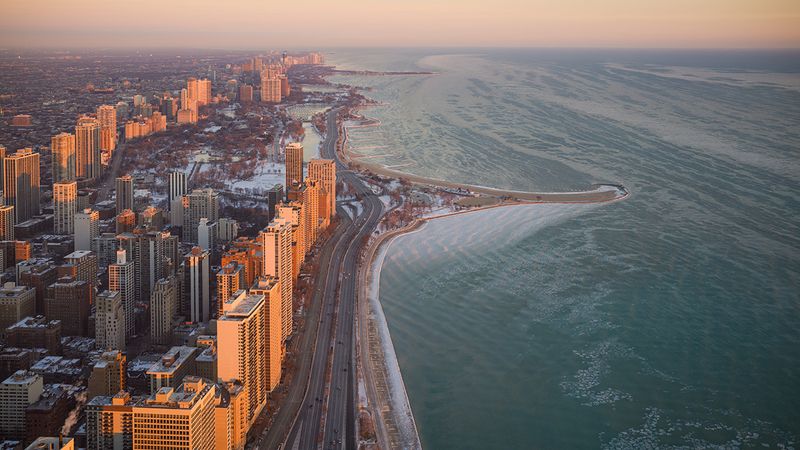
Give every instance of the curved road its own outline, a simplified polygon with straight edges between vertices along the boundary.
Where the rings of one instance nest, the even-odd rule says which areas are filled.
[[[355,384],[353,368],[355,342],[353,329],[356,286],[356,268],[359,252],[366,237],[375,230],[383,212],[383,203],[363,182],[346,168],[336,156],[336,145],[338,138],[337,109],[328,113],[328,132],[322,148],[322,155],[336,160],[338,179],[351,186],[362,198],[363,210],[353,221],[343,222],[336,234],[326,244],[321,267],[327,268],[322,283],[318,283],[313,300],[318,305],[310,305],[309,321],[314,320],[313,309],[322,306],[319,322],[309,325],[303,336],[298,366],[298,375],[292,384],[286,401],[266,435],[259,442],[259,449],[274,449],[282,442],[286,449],[355,448]]]

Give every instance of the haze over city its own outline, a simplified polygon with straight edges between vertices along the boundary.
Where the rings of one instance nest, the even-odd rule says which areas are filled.
[[[145,0],[126,4],[96,0],[55,1],[49,0],[5,0],[0,17],[0,45],[9,47],[252,48],[260,41],[284,48],[309,46],[388,47],[442,46],[539,47],[756,48],[788,48],[800,46],[800,2],[792,0],[681,0],[668,2],[652,0],[561,1],[533,0],[346,0],[339,1],[307,0],[288,2],[249,0],[222,2],[212,0],[174,1]]]

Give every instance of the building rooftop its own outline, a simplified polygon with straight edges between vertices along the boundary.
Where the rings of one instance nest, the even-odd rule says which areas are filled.
[[[159,407],[170,408],[189,409],[195,405],[208,391],[215,388],[215,385],[202,378],[194,376],[187,376],[181,385],[176,388],[168,387],[162,387],[154,394],[147,398],[145,402],[147,407]]]
[[[57,327],[61,325],[61,320],[47,320],[45,316],[41,315],[33,317],[27,317],[12,325],[8,328],[9,330],[16,329],[43,329],[41,330]]]
[[[174,372],[188,360],[191,356],[196,354],[199,348],[186,346],[176,346],[167,351],[160,359],[147,370],[147,375],[156,374],[170,374]]]
[[[244,317],[248,317],[260,304],[264,302],[264,295],[258,295],[254,294],[248,295],[242,289],[230,297],[224,304],[224,314],[218,319],[219,321],[234,320],[238,320]]]
[[[18,296],[26,291],[34,289],[24,286],[17,285],[12,282],[6,282],[0,290],[0,299],[5,298],[14,298]]]
[[[61,374],[77,376],[82,372],[80,359],[69,359],[59,356],[45,356],[35,363],[30,370],[40,374]]]
[[[92,252],[87,250],[77,250],[65,256],[64,259],[79,259],[87,256],[91,254],[92,254]]]
[[[33,372],[23,370],[19,370],[10,376],[1,383],[4,385],[26,385],[30,384],[42,377],[38,374]]]

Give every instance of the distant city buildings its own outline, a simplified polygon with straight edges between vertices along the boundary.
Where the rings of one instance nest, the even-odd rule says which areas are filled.
[[[3,161],[4,176],[3,181],[3,197],[5,205],[14,207],[15,223],[19,224],[40,213],[40,155],[29,148],[25,148],[5,157]]]
[[[73,181],[62,181],[53,184],[53,203],[54,209],[53,228],[54,234],[65,234],[70,235],[74,233],[75,217],[77,210],[77,200],[78,193],[77,182]]]

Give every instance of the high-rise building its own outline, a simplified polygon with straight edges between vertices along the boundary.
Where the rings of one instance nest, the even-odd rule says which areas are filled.
[[[54,234],[73,234],[74,230],[75,216],[77,212],[77,181],[65,181],[53,183],[54,226]]]
[[[87,449],[94,449],[115,450],[120,449],[125,450],[133,448],[133,433],[132,426],[134,401],[128,392],[120,391],[110,396],[95,396],[86,404],[86,427]]]
[[[319,210],[320,219],[327,226],[331,218],[336,215],[336,168],[334,160],[322,159],[312,159],[308,165],[309,178],[318,180],[321,184],[321,188],[322,192]]]
[[[279,77],[281,85],[281,94],[282,98],[285,98],[291,95],[291,87],[289,83],[288,78],[284,75],[283,75]]]
[[[135,283],[134,279],[135,273],[134,261],[127,259],[126,249],[121,249],[116,252],[116,263],[108,265],[108,282],[109,290],[119,292],[121,296],[125,318],[125,333],[126,337],[131,337],[135,332]]]
[[[186,242],[198,243],[198,227],[201,218],[205,218],[210,221],[214,221],[218,220],[219,204],[218,194],[212,189],[195,189],[190,194],[183,196],[183,204],[184,212],[182,233],[183,241]]]
[[[133,232],[136,227],[136,215],[133,211],[129,209],[125,209],[118,214],[115,219],[116,233],[118,234],[129,233]]]
[[[186,297],[189,315],[188,319],[193,322],[207,322],[211,317],[211,305],[209,287],[209,252],[205,251],[198,247],[194,247],[184,258],[184,294]]]
[[[103,350],[125,350],[125,315],[120,292],[114,291],[104,291],[97,296],[95,319],[95,340],[97,348]]]
[[[61,343],[61,322],[57,320],[47,320],[42,314],[34,317],[27,316],[16,323],[5,329],[6,335],[6,344],[10,347],[36,349],[46,349],[49,354],[53,355],[61,353],[62,346]]]
[[[199,106],[207,105],[210,103],[212,95],[211,96],[212,89],[211,80],[203,78],[204,79],[197,80],[197,90],[198,94],[197,101]]]
[[[280,103],[282,99],[281,92],[281,79],[277,76],[265,75],[262,71],[261,88],[261,101],[265,103]]]
[[[133,406],[133,419],[132,423],[133,449],[172,450],[215,450],[214,408],[215,404],[216,385],[199,377],[187,376],[178,388],[164,387],[141,403]]]
[[[244,282],[244,275],[243,266],[233,262],[222,266],[216,275],[217,283],[217,301],[218,315],[222,316],[224,303],[237,291],[245,287]]]
[[[92,291],[97,282],[98,265],[97,260],[97,256],[91,251],[77,250],[64,257],[64,263],[59,268],[59,274],[70,276],[78,280],[85,281],[90,285]]]
[[[287,195],[289,191],[302,183],[304,179],[303,174],[303,166],[304,150],[302,144],[298,143],[290,143],[285,146],[286,183]]]
[[[76,176],[76,142],[74,134],[66,133],[61,133],[51,138],[52,171],[53,183],[74,180]]]
[[[36,289],[35,290],[36,304],[36,314],[45,314],[45,305],[44,300],[47,288],[58,280],[56,266],[49,260],[33,260],[21,262],[17,264],[17,274],[18,284]]]
[[[224,381],[239,380],[248,392],[248,421],[252,422],[266,403],[268,392],[266,374],[267,365],[266,356],[266,324],[264,295],[249,295],[243,290],[239,290],[223,304],[223,314],[217,321],[217,336],[219,348],[226,349],[218,354],[218,377]]]
[[[302,201],[293,201],[288,204],[282,204],[278,206],[277,213],[277,218],[285,220],[291,224],[292,230],[292,272],[293,280],[297,278],[309,247],[307,240],[306,225],[307,227],[306,213],[307,209]]]
[[[127,209],[132,210],[134,209],[134,187],[132,178],[129,174],[116,178],[116,210],[118,214]]]
[[[112,396],[126,389],[126,375],[127,359],[125,353],[118,351],[109,351],[102,353],[100,357],[94,365],[88,381],[88,399],[98,396]]]
[[[133,233],[124,233],[117,236],[119,247],[125,249],[134,262],[136,290],[136,300],[146,302],[149,298],[156,282],[166,274],[167,270],[166,242],[164,238],[170,234],[159,232],[149,232],[143,233],[138,230]]]
[[[291,224],[283,219],[277,219],[268,225],[266,229],[262,231],[259,236],[263,246],[263,274],[279,278],[281,289],[281,305],[282,339],[284,342],[292,332],[293,318],[292,292],[293,288],[292,269],[292,231]]]
[[[150,298],[150,328],[151,340],[154,344],[158,344],[162,345],[167,344],[171,341],[173,324],[173,318],[177,313],[179,288],[177,278],[173,275],[157,280]]]
[[[250,290],[250,293],[264,296],[266,332],[266,366],[267,390],[271,392],[280,383],[282,363],[281,359],[283,344],[282,336],[281,299],[281,290],[280,283],[275,277],[258,277]]]
[[[74,218],[74,235],[75,233],[74,246],[75,250],[85,250],[87,251],[92,249],[92,244],[94,239],[99,236],[99,212],[91,209],[84,209],[83,211],[75,213]]]
[[[100,176],[101,168],[101,127],[99,121],[95,118],[88,116],[82,116],[78,121],[75,130],[76,156],[76,176],[80,178],[95,179]]]
[[[253,100],[253,86],[248,84],[242,84],[239,89],[239,103],[251,103]]]
[[[3,333],[6,328],[18,322],[26,317],[35,315],[35,290],[29,287],[16,285],[12,282],[6,282],[0,290],[0,333]]]
[[[14,206],[0,205],[0,239],[10,241],[14,240],[14,231],[15,219]]]
[[[205,218],[201,218],[198,225],[198,246],[205,250],[208,250],[213,260],[215,253],[215,246],[218,239],[218,223],[215,221],[211,221]]]
[[[215,433],[217,449],[236,450],[243,449],[246,443],[246,434],[248,430],[247,416],[248,412],[247,391],[239,381],[225,382],[218,385],[218,390],[215,407]]]
[[[90,293],[90,285],[85,281],[76,280],[65,276],[47,288],[45,299],[45,315],[48,319],[62,321],[62,334],[68,336],[88,336],[89,319],[91,306],[90,301],[93,297]]]
[[[237,238],[239,229],[238,221],[230,218],[221,218],[217,221],[218,227],[218,233],[217,237],[221,243],[222,242],[227,243]]]
[[[29,148],[19,150],[14,154],[5,157],[3,164],[4,169],[3,194],[5,205],[14,206],[15,218],[15,223],[19,224],[39,214],[40,210],[40,155]]]
[[[306,243],[309,249],[313,246],[316,241],[320,224],[318,211],[320,199],[320,184],[317,180],[306,178],[305,185],[302,194],[302,199],[305,212],[305,216],[306,224],[305,228],[306,236]]]
[[[169,174],[169,184],[168,205],[170,213],[170,222],[172,225],[183,226],[183,213],[182,198],[186,193],[187,189],[185,173],[176,171]]]
[[[0,435],[8,439],[17,439],[21,440],[25,438],[25,408],[39,400],[43,391],[43,378],[38,374],[21,370],[14,373],[0,384]]]
[[[101,128],[101,139],[100,144],[101,150],[111,152],[115,149],[117,138],[117,115],[115,106],[111,105],[102,105],[97,108],[97,118]]]

